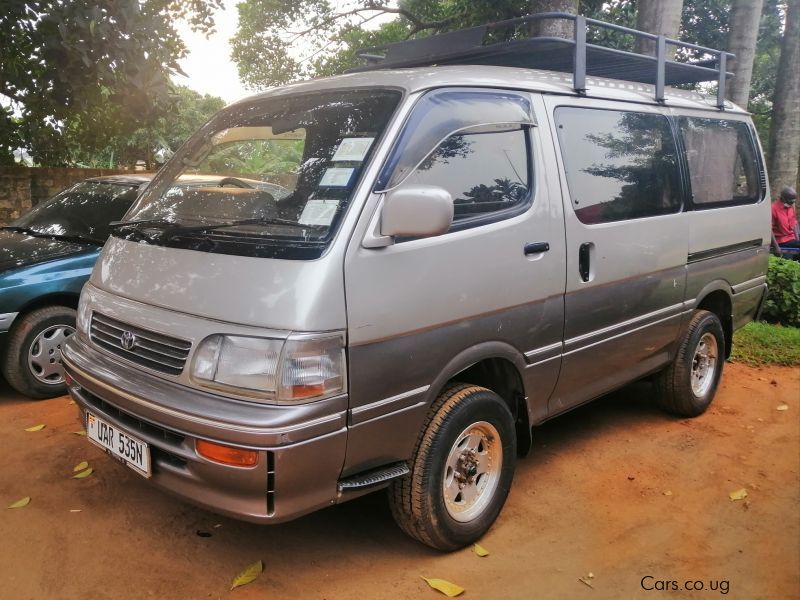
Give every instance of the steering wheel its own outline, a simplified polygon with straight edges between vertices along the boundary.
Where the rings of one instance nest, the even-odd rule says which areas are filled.
[[[248,189],[257,189],[253,186],[244,181],[235,177],[225,177],[219,181],[218,186],[223,187],[226,185],[231,185],[239,188]]]

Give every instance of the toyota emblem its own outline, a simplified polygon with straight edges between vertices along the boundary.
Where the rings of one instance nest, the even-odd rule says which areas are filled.
[[[136,336],[132,332],[128,331],[124,331],[121,337],[121,343],[122,347],[126,350],[132,350],[136,342]]]

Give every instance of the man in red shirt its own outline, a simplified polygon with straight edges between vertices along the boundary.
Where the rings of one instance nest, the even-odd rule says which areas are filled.
[[[780,197],[773,203],[771,208],[772,214],[772,230],[773,236],[778,245],[784,248],[800,248],[800,240],[798,240],[797,230],[798,226],[795,205],[797,197],[795,189],[790,187],[784,187],[781,192]]]

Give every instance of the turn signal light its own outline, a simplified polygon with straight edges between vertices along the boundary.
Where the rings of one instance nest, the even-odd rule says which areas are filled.
[[[258,455],[256,451],[232,447],[203,440],[196,440],[195,444],[197,453],[201,456],[207,459],[218,463],[235,466],[246,467],[250,467],[256,465],[258,461]]]
[[[291,393],[290,397],[293,399],[303,399],[312,398],[324,394],[326,390],[323,382],[318,384],[302,385],[295,385],[291,386]]]

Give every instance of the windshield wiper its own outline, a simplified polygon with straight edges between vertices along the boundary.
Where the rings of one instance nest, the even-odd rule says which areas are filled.
[[[62,234],[39,231],[28,227],[10,226],[2,226],[0,229],[15,231],[36,237],[50,238],[79,243],[88,243],[96,245],[103,245],[106,241],[77,234]]]
[[[103,245],[106,241],[94,238],[77,234],[72,235],[68,234],[40,234],[43,236],[51,237],[51,238],[79,243],[89,243],[95,245]]]
[[[120,229],[142,225],[171,226],[178,226],[178,223],[161,218],[154,218],[152,219],[147,219],[123,221],[113,221],[109,223],[111,230],[115,231]]]
[[[254,218],[229,221],[221,223],[200,225],[179,225],[164,231],[158,236],[162,239],[168,239],[182,234],[198,232],[201,233],[218,229],[231,227],[251,225],[267,225],[271,224],[286,225],[296,227],[310,227],[292,220],[274,217],[261,217],[259,218]]]

